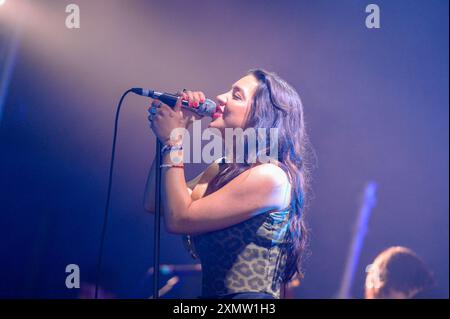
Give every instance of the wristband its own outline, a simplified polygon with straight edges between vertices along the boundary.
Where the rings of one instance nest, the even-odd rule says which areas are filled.
[[[184,168],[184,165],[180,164],[162,164],[161,163],[160,168],[169,168],[173,167],[178,168]]]
[[[161,156],[163,156],[168,152],[176,150],[183,150],[183,149],[182,145],[171,145],[167,144],[163,146],[161,150]]]

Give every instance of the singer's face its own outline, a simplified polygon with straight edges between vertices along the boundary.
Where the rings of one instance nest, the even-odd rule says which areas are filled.
[[[221,110],[214,114],[213,120],[210,122],[209,127],[217,128],[224,133],[224,128],[243,128],[247,114],[250,109],[255,91],[258,86],[258,80],[252,75],[248,75],[235,82],[229,91],[217,96],[218,106]]]

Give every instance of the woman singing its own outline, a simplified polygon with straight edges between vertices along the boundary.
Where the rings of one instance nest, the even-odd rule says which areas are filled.
[[[191,107],[196,107],[206,99],[202,92],[184,91],[173,109],[157,100],[153,101],[149,118],[153,132],[164,145],[162,161],[162,210],[168,232],[186,235],[191,246],[200,259],[202,266],[202,297],[243,299],[258,298],[280,298],[281,286],[295,275],[301,275],[300,261],[305,248],[306,230],[303,219],[306,182],[306,171],[304,161],[306,142],[302,102],[296,91],[276,74],[257,69],[252,71],[232,85],[231,89],[217,97],[218,106],[209,127],[218,129],[223,133],[226,128],[262,128],[278,130],[278,152],[276,160],[266,163],[257,160],[253,162],[239,162],[227,156],[213,163],[201,174],[190,182],[185,182],[184,165],[173,161],[174,157],[183,158],[181,140],[170,140],[171,131],[178,128],[187,128],[195,117],[194,113],[181,107],[181,100],[188,100]],[[144,202],[146,210],[154,212],[154,180],[155,168],[153,163],[147,183]]]

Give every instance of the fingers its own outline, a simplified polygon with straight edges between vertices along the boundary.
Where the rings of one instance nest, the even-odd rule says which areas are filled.
[[[173,109],[174,112],[178,112],[181,111],[182,107],[182,97],[178,97],[177,101]],[[164,105],[165,106],[169,108],[170,109],[168,106]]]
[[[166,115],[170,114],[175,110],[176,104],[174,108],[174,109],[165,104],[163,104],[158,108],[157,113],[157,114]],[[178,104],[178,101],[177,102]],[[181,102],[180,103],[181,105]]]
[[[195,107],[195,102],[196,102],[194,98],[194,92],[192,91],[187,91],[185,93],[188,95],[188,99],[187,99],[189,103],[190,108],[191,107]]]
[[[157,118],[161,118],[165,116],[168,116],[173,117],[175,112],[180,111],[181,109],[181,98],[182,97],[178,98],[177,102],[173,109],[167,105],[156,99],[152,101],[151,106],[148,110],[149,115],[148,118],[149,121],[152,122]]]
[[[189,106],[194,108],[198,108],[200,104],[205,102],[206,98],[203,92],[199,91],[185,91],[176,93],[179,96],[176,103],[174,107],[172,108],[158,100],[159,99],[154,99],[151,104],[151,106],[148,110],[149,114],[148,119],[154,126],[153,122],[156,118],[173,117],[177,115],[175,114],[182,111],[182,101],[184,100],[189,102]],[[188,115],[191,116],[192,114]]]
[[[199,91],[191,91],[185,90],[187,91],[182,92],[182,99],[188,101],[190,107],[198,107],[200,104],[205,102],[206,98],[203,92]]]
[[[182,100],[187,101],[189,100],[189,97],[186,90],[185,90],[181,92],[180,91],[179,96],[181,96]]]
[[[156,114],[156,110],[162,105],[162,102],[156,99],[155,99],[151,102],[151,106],[148,108],[148,112],[151,113]]]
[[[206,98],[203,92],[199,91],[198,94],[199,94],[200,102],[200,103],[204,103],[206,99]]]
[[[154,99],[151,104],[151,106],[152,107],[148,108],[149,117],[148,115],[148,119],[152,125],[154,120],[158,114],[161,114],[161,107],[165,105],[160,101],[156,99]]]

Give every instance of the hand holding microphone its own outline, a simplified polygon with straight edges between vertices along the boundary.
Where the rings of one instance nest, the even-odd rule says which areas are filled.
[[[202,91],[190,91],[184,90],[177,95],[173,95],[165,93],[158,96],[152,101],[152,105],[149,109],[149,116],[148,118],[151,124],[151,127],[158,139],[164,144],[168,143],[170,140],[170,136],[173,130],[181,128],[185,129],[192,123],[194,119],[199,119],[205,116],[210,116],[216,111],[216,104],[212,101],[207,99]],[[173,109],[169,106],[175,102]]]
[[[197,114],[201,117],[207,116],[209,117],[213,117],[213,115],[216,111],[216,103],[209,99],[205,98],[204,92],[196,91],[196,92],[184,90],[178,94],[163,93],[152,90],[148,90],[140,88],[134,88],[130,90],[136,94],[149,97],[155,99],[157,99],[169,106],[174,107],[177,100],[178,96],[183,95],[182,106],[184,108],[189,109]]]
[[[188,127],[194,119],[196,120],[200,119],[205,116],[211,117],[211,112],[216,110],[216,104],[212,101],[206,98],[203,92],[199,91],[190,91],[185,89],[177,94],[181,97],[181,103],[183,115],[189,118]]]

